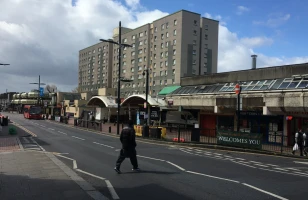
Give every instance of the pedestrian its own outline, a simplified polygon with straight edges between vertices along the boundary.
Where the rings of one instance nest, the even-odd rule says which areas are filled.
[[[300,152],[300,156],[303,156],[304,147],[305,143],[306,136],[305,132],[304,134],[300,128],[297,133],[295,135],[295,144],[293,148],[292,154],[294,155],[296,150],[298,150],[299,148]],[[305,153],[306,155],[306,152]]]
[[[140,171],[139,167],[138,166],[137,156],[136,149],[135,149],[137,145],[136,144],[135,135],[135,131],[133,126],[134,124],[132,120],[129,120],[127,124],[122,130],[120,136],[120,140],[122,144],[122,148],[120,151],[119,157],[118,158],[116,162],[116,166],[114,169],[116,172],[120,174],[121,173],[120,168],[121,164],[125,159],[126,158],[130,158],[131,163],[133,166],[133,171]]]

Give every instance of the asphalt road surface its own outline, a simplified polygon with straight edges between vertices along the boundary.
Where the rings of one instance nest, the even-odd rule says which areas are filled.
[[[306,199],[308,195],[308,161],[290,158],[216,150],[166,145],[137,141],[138,162],[142,172],[133,172],[129,159],[125,160],[121,167],[122,174],[117,174],[113,169],[121,147],[119,138],[108,135],[101,134],[43,120],[32,120],[24,119],[22,115],[5,113],[13,121],[37,135],[34,139],[39,145],[33,149],[59,153],[58,158],[73,169],[97,189],[110,199],[131,199],[135,200],[178,199],[185,200],[200,199],[237,199],[249,200],[258,199]]]

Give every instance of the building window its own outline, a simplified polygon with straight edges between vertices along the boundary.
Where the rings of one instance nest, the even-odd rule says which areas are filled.
[[[161,28],[163,31],[165,27],[164,23],[162,26],[161,24]]]
[[[156,54],[154,54],[154,59],[156,59]]]
[[[134,68],[131,68],[131,72],[134,72]]]
[[[143,32],[141,32],[140,34],[139,32],[139,37],[143,37]]]
[[[163,58],[164,57],[164,53],[162,52],[161,51],[161,56],[159,57]]]
[[[154,63],[153,66],[154,69],[156,69],[156,63]]]
[[[204,68],[208,67],[207,66],[207,63],[204,63]]]
[[[134,64],[135,62],[134,58],[132,61],[131,59],[131,64]]]
[[[205,44],[205,49],[208,49],[208,44]]]
[[[142,54],[143,50],[142,52],[142,49],[139,49],[138,54]]]
[[[156,45],[154,45],[154,50],[156,50]]]
[[[209,35],[205,34],[205,40],[208,40],[208,36]]]
[[[144,48],[144,53],[146,53],[146,48]]]
[[[135,51],[131,52],[131,55],[134,56],[135,55]]]
[[[177,32],[176,33],[176,28],[173,32],[173,35],[176,36]]]
[[[174,20],[174,25],[177,25],[177,20]]]
[[[157,39],[157,36],[154,36],[154,41],[158,40]]]
[[[192,54],[195,55],[196,55],[196,50],[193,50]]]
[[[160,67],[163,67],[163,62],[160,62]]]
[[[163,76],[163,71],[160,71],[160,76]]]
[[[176,65],[176,61],[177,60],[173,59],[173,65]]]
[[[127,50],[127,47],[125,45],[124,50]]]
[[[124,67],[126,65],[126,61],[124,61],[123,64]]]
[[[148,60],[146,59],[148,58],[144,57],[144,61]]]
[[[135,40],[135,35],[133,35],[132,38],[132,40]]]
[[[166,26],[166,30],[169,26],[169,23],[167,21]]]
[[[134,80],[134,76],[131,76],[131,80]]]
[[[99,53],[101,51],[101,47],[99,47],[98,49]]]
[[[95,50],[93,50],[93,53],[95,53]]]
[[[135,43],[133,43],[132,45],[133,49],[135,47]]]
[[[165,47],[167,48],[169,46],[169,42],[166,42]]]
[[[173,55],[176,55],[176,50],[174,48],[173,53]]]
[[[157,32],[157,27],[155,27],[154,30],[154,32]]]
[[[123,41],[125,44],[127,42],[127,38],[124,38]]]
[[[208,30],[208,25],[204,25],[204,29],[207,30]]]
[[[161,48],[164,48],[164,43],[161,43]]]
[[[165,66],[168,66],[168,61],[165,61]]]
[[[196,64],[196,60],[193,60],[193,64]]]
[[[194,20],[194,25],[197,25],[197,20]]]
[[[175,69],[172,70],[173,75],[175,75]]]
[[[162,85],[162,80],[160,80],[160,85]]]
[[[147,39],[145,39],[144,42],[144,44],[147,44]]]
[[[167,59],[168,55],[168,51],[165,52],[165,56]]]
[[[138,61],[139,63],[142,62],[142,58],[138,58]]]
[[[122,73],[126,73],[126,69],[124,69],[123,68]]]
[[[147,31],[145,31],[145,35],[147,35]]]
[[[169,33],[167,31],[166,36],[167,39],[169,37]]]
[[[126,58],[126,54],[123,54],[123,58]]]
[[[154,72],[153,75],[153,77],[156,77],[156,72]]]
[[[193,34],[196,35],[197,33],[196,29],[195,31],[194,29]]]
[[[176,45],[176,39],[173,40],[173,45]]]
[[[196,45],[196,40],[193,40],[193,45]]]
[[[143,45],[143,41],[139,41],[139,44],[140,46]]]

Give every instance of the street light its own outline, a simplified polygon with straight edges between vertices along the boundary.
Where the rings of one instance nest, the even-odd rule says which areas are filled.
[[[47,85],[45,83],[41,83],[40,80],[40,74],[39,77],[39,82],[38,83],[34,82],[36,83],[28,83],[31,84],[38,84],[38,100],[37,104],[39,104],[40,94],[40,86],[43,85]]]
[[[149,69],[145,69],[143,72],[143,76],[147,75],[146,76],[146,92],[145,96],[146,94],[145,110],[145,117],[147,117],[146,121],[145,119],[144,128],[144,136],[147,137],[148,137],[149,133],[150,115],[149,117],[148,110],[148,101],[149,85]]]
[[[111,39],[107,40],[103,39],[100,39],[100,41],[109,43],[118,45],[119,47],[119,56],[118,60],[119,60],[118,73],[118,77],[117,94],[117,135],[119,135],[119,129],[120,111],[120,102],[121,104],[120,96],[120,92],[121,72],[121,53],[122,47],[133,47],[130,45],[126,44],[122,44],[121,39],[121,20],[119,23],[119,37],[118,42],[116,42]],[[128,81],[122,80],[122,81],[126,82],[130,82]]]

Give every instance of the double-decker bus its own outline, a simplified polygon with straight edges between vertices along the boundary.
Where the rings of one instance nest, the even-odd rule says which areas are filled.
[[[42,118],[41,113],[42,115],[42,110],[40,106],[30,105],[25,105],[23,109],[24,111],[24,118],[31,119],[38,119],[40,120]]]

